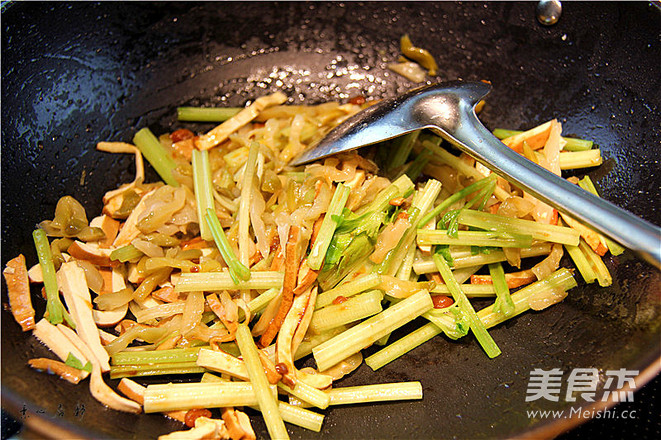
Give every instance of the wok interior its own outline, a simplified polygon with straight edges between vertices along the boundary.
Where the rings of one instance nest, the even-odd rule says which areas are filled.
[[[608,160],[590,174],[606,198],[658,225],[661,221],[656,198],[660,181],[657,162],[661,133],[658,114],[660,69],[659,10],[642,4],[593,6],[566,2],[560,24],[546,29],[535,22],[534,4],[360,3],[289,3],[141,4],[112,2],[97,4],[11,4],[3,10],[2,167],[2,264],[21,251],[31,263],[37,259],[29,236],[36,222],[51,215],[58,198],[69,193],[82,202],[91,216],[100,211],[101,194],[132,178],[133,158],[97,153],[93,147],[98,140],[130,140],[137,129],[147,126],[158,134],[184,126],[200,133],[211,126],[176,123],[175,107],[179,105],[242,105],[248,100],[280,89],[295,103],[316,103],[362,95],[372,99],[394,95],[415,86],[384,68],[399,56],[398,37],[408,32],[415,44],[431,50],[439,65],[439,79],[491,80],[494,89],[481,116],[487,127],[529,128],[556,116],[563,124],[563,132],[595,140]],[[439,336],[374,374],[366,365],[341,382],[341,386],[420,379],[424,390],[423,402],[336,407],[329,412],[322,432],[314,437],[351,438],[364,431],[384,437],[500,437],[516,434],[549,421],[527,419],[525,409],[553,409],[567,404],[544,401],[524,402],[529,370],[582,367],[643,369],[659,358],[659,273],[627,252],[623,257],[605,259],[616,281],[607,289],[579,284],[564,302],[545,311],[525,314],[490,331],[504,354],[489,361],[472,337],[456,342]],[[86,385],[76,386],[27,368],[29,358],[50,355],[35,339],[22,334],[7,311],[2,312],[2,369],[3,403],[17,414],[24,404],[31,411],[45,410],[47,420],[90,435],[143,438],[182,428],[158,415],[129,415],[105,409],[91,397]],[[291,437],[310,438],[312,433],[289,425]],[[259,416],[252,418],[258,437],[267,434]],[[45,302],[35,300],[40,315]],[[158,377],[155,382],[181,379]]]

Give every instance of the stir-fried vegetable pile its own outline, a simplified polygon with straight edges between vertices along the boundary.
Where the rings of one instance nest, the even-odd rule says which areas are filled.
[[[374,371],[441,333],[453,340],[472,333],[490,358],[502,353],[487,329],[529,310],[541,310],[562,300],[576,283],[571,270],[559,266],[565,248],[586,282],[608,285],[612,281],[601,258],[609,248],[614,255],[622,251],[617,245],[503,180],[470,158],[446,149],[438,135],[419,131],[362,152],[338,155],[304,167],[290,168],[287,162],[346,118],[368,105],[363,99],[312,106],[282,105],[287,97],[278,93],[258,98],[246,109],[179,109],[179,119],[223,122],[206,134],[197,135],[183,128],[156,138],[146,127],[136,133],[132,143],[100,142],[99,151],[135,155],[136,180],[104,194],[102,214],[89,220],[84,208],[70,195],[60,198],[52,220],[43,221],[33,235],[40,263],[28,270],[22,255],[8,263],[5,272],[13,316],[61,359],[33,359],[30,365],[76,383],[90,376],[90,391],[103,404],[123,412],[159,412],[186,423],[192,430],[162,438],[255,438],[248,416],[236,407],[250,407],[262,413],[272,438],[287,438],[284,421],[319,432],[324,416],[308,407],[423,398],[419,381],[337,388],[335,382],[362,364],[362,350],[375,344],[382,347],[364,360]],[[554,120],[525,132],[495,131],[505,144],[552,172],[599,164],[602,158],[591,142],[561,138],[561,125]],[[35,323],[28,282],[43,283],[47,306],[46,317]],[[190,382],[140,385],[137,376],[190,375]],[[154,167],[163,181],[145,183],[143,157]],[[391,333],[415,319],[419,328],[392,341]],[[120,379],[120,395],[104,383],[104,374]],[[470,300],[476,297],[493,299],[492,304],[478,311]],[[299,368],[296,361],[312,354],[317,368]],[[587,177],[576,183],[595,193],[595,188]],[[211,408],[223,408],[215,419]]]

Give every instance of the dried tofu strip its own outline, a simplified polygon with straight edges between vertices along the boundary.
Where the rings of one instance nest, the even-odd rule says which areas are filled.
[[[76,331],[80,337],[89,347],[98,361],[101,371],[110,371],[109,356],[101,343],[98,329],[94,321],[92,310],[91,299],[84,272],[75,262],[63,263],[58,273],[58,283],[65,299],[68,308],[76,325]]]
[[[36,338],[44,344],[56,355],[64,362],[72,355],[84,365],[88,362],[88,358],[55,326],[45,319],[41,319],[34,327],[33,334]],[[89,373],[82,371],[82,378],[86,378]]]
[[[141,405],[131,400],[122,397],[115,393],[102,379],[100,362],[95,356],[90,347],[71,329],[59,323],[58,328],[90,361],[92,365],[92,372],[90,378],[90,391],[94,398],[108,407],[119,411],[133,413],[140,413],[142,409]]]
[[[523,153],[523,144],[524,142],[530,146],[534,150],[541,149],[545,144],[550,134],[553,123],[558,121],[554,119],[543,124],[526,131],[504,139],[501,141],[506,145],[519,153]]]
[[[11,311],[14,318],[21,327],[24,332],[35,328],[35,312],[32,306],[30,292],[28,274],[24,256],[21,254],[8,262],[3,273],[7,285],[7,289]]]
[[[283,104],[288,98],[280,91],[270,95],[258,98],[248,107],[242,110],[236,115],[214,128],[205,135],[198,137],[195,142],[195,146],[200,150],[207,150],[214,147],[227,139],[230,135],[249,123],[258,116],[260,112],[269,107],[276,105]]]
[[[28,360],[28,365],[33,368],[41,371],[45,371],[51,374],[55,374],[71,383],[76,384],[86,377],[86,372],[70,366],[55,360],[44,358],[37,358]]]

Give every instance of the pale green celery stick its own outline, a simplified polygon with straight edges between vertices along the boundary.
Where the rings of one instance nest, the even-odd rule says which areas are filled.
[[[111,357],[112,365],[118,366],[123,365],[155,364],[168,363],[195,362],[197,358],[200,347],[188,348],[150,351],[132,352],[123,351],[115,354]]]
[[[213,193],[213,186],[209,158],[209,154],[207,150],[201,151],[194,149],[192,155],[193,181],[197,208],[198,218],[203,219],[208,209],[215,209]],[[200,234],[203,240],[210,241],[213,239],[208,223],[201,219],[199,223],[200,229]]]
[[[458,255],[451,251],[453,262],[453,269],[457,270],[487,264],[506,261],[505,253],[501,250],[491,250],[488,254],[482,253],[475,255],[466,254],[462,253]],[[521,257],[526,258],[540,256],[549,254],[551,250],[551,243],[538,243],[529,248],[521,249]],[[412,269],[418,274],[435,273],[437,269],[432,259],[425,258],[415,262]]]
[[[482,173],[472,166],[468,164],[441,147],[433,144],[432,142],[424,141],[423,146],[429,149],[444,163],[451,166],[456,169],[462,174],[468,177],[472,177],[477,180],[481,180],[485,177]],[[494,190],[494,194],[499,200],[503,201],[510,197],[509,193],[497,185]]]
[[[212,209],[207,209],[205,218],[215,242],[224,260],[228,266],[230,275],[235,284],[240,284],[239,280],[248,281],[251,277],[251,272],[242,262],[238,260],[227,238],[216,214]],[[266,288],[275,287],[276,286],[270,286]]]
[[[467,297],[492,297],[496,295],[496,292],[493,284],[462,284],[461,288]],[[431,291],[433,293],[446,294],[450,294],[450,291],[447,285],[443,284],[436,284]]]
[[[239,260],[244,267],[249,267],[250,253],[251,248],[250,243],[251,239],[250,234],[250,207],[253,189],[254,186],[253,181],[256,171],[256,165],[260,147],[258,142],[253,141],[251,144],[247,161],[246,161],[241,190],[239,209],[237,214],[239,225],[238,239],[239,245]]]
[[[186,362],[170,363],[158,365],[152,364],[144,364],[111,366],[110,373],[110,378],[114,379],[126,377],[149,376],[179,374],[190,374],[201,373],[205,371],[204,368],[200,367],[194,362]]]
[[[574,138],[564,137],[562,138],[567,142],[564,148],[565,151],[582,151],[591,149],[593,145],[593,141],[586,140]],[[519,134],[523,133],[523,131],[502,129],[498,128],[493,131],[494,136],[502,140],[503,139]]]
[[[405,164],[409,156],[414,144],[418,138],[420,131],[415,131],[399,137],[392,141],[392,145],[389,146],[390,158],[386,167],[386,171],[390,171],[399,167]]]
[[[421,228],[428,223],[431,219],[447,210],[449,207],[473,193],[480,190],[496,181],[496,175],[491,175],[488,177],[484,177],[463,189],[453,194],[423,216],[419,223],[418,227]]]
[[[429,179],[426,184],[407,211],[411,225],[406,231],[395,248],[390,251],[382,262],[374,268],[376,272],[389,275],[394,276],[405,259],[409,249],[414,243],[417,231],[422,215],[429,211],[441,190],[441,183],[433,179]]]
[[[600,196],[590,177],[586,175],[583,179],[579,180],[579,186],[584,189],[599,197]],[[612,255],[618,256],[624,252],[625,248],[620,245],[607,237],[604,237],[607,245]]]
[[[401,264],[396,276],[396,278],[407,281],[411,280],[412,276],[412,270],[413,264],[415,257],[417,246],[409,246],[408,252],[407,252],[405,257]],[[417,280],[417,275],[415,277]]]
[[[608,269],[599,255],[595,253],[585,241],[581,239],[579,244],[579,248],[585,256],[590,264],[596,276],[598,282],[600,286],[605,287],[612,285],[612,277]]]
[[[423,395],[421,382],[409,382],[389,383],[370,385],[336,388],[331,389],[328,393],[331,405],[342,405],[389,401],[412,400],[422,399]],[[290,403],[295,406],[306,406],[304,403],[297,399],[290,398]]]
[[[352,297],[339,304],[332,304],[318,310],[314,311],[310,324],[310,330],[317,334],[339,326],[354,322],[376,314],[382,311],[381,301],[383,298],[383,293],[378,290],[372,290]]]
[[[167,184],[171,186],[178,187],[180,183],[173,177],[172,172],[177,166],[175,162],[167,151],[163,147],[160,142],[148,128],[143,128],[136,133],[133,139],[134,143],[163,180]]]
[[[325,256],[336,228],[338,222],[332,217],[341,215],[351,191],[350,187],[344,185],[340,183],[337,186],[321,225],[319,232],[312,248],[309,254],[307,263],[310,268],[314,270],[320,269],[324,261]]]
[[[343,326],[345,327],[338,327],[322,333],[323,334],[307,336],[301,343],[298,348],[294,356],[294,360],[298,360],[312,353],[313,348],[331,339],[346,330],[349,327]]]
[[[383,349],[366,358],[365,363],[374,370],[378,369],[407,353],[437,335],[442,333],[442,329],[431,322],[415,330]]]
[[[298,406],[294,406],[285,402],[278,401],[278,406],[281,416],[285,422],[316,432],[320,432],[324,420],[324,416],[313,411],[308,410]],[[255,406],[250,407],[259,412],[259,408]]]
[[[47,298],[47,305],[46,310],[48,314],[47,320],[53,324],[58,324],[62,323],[64,318],[70,327],[75,329],[75,324],[59,298],[59,290],[50,245],[46,233],[43,229],[36,229],[33,233],[33,239],[38,257],[43,279],[44,288]]]
[[[502,313],[506,316],[510,316],[514,310],[514,306],[507,283],[502,265],[501,263],[493,263],[489,265],[489,271],[492,278],[493,286],[497,295],[494,305],[494,311]]]
[[[280,382],[276,385],[281,389],[311,406],[317,407],[321,409],[327,408],[330,402],[330,398],[327,393],[310,386],[301,381],[297,381],[296,386],[292,388]]]
[[[455,340],[465,336],[468,332],[468,328],[462,329],[458,328],[456,319],[448,314],[445,310],[432,309],[432,310],[425,312],[422,316],[440,329],[450,338]]]
[[[389,339],[391,335],[391,333],[390,333],[386,335],[374,342],[374,345],[381,346],[383,346],[387,344]]]
[[[502,353],[483,325],[468,299],[461,290],[460,286],[456,281],[445,259],[440,254],[434,254],[433,259],[445,283],[450,289],[452,296],[463,314],[467,316],[469,321],[471,330],[482,347],[490,358],[494,358]]]
[[[238,325],[236,333],[236,340],[238,344],[250,378],[250,382],[254,388],[254,392],[256,396],[259,408],[262,413],[266,425],[271,438],[276,439],[288,439],[289,437],[278,408],[277,397],[272,394],[270,386],[259,357],[258,349],[255,344],[249,328],[246,324],[242,323]]]
[[[337,267],[333,268],[333,270],[322,272],[318,278],[319,285],[324,289],[332,288],[338,284],[343,279],[351,273],[360,268],[364,265],[372,251],[373,247],[367,235],[363,233],[354,238],[348,249],[353,249],[356,251],[350,257],[355,260],[351,264],[345,265],[341,270]],[[346,249],[344,253],[348,252]]]
[[[514,312],[508,317],[493,310],[493,305],[488,306],[477,313],[486,328],[490,328],[524,312],[530,309],[529,298],[534,294],[538,294],[542,292],[551,291],[558,289],[565,291],[577,286],[575,279],[567,268],[561,268],[542,280],[536,282],[524,287],[512,294],[512,298],[514,305]]]
[[[282,287],[283,277],[283,273],[274,271],[254,272],[248,281],[241,281],[237,284],[234,283],[229,273],[225,272],[191,273],[185,273],[180,276],[175,286],[175,292],[209,291],[230,290],[263,289],[279,288]]]
[[[597,278],[596,274],[587,258],[580,249],[579,246],[572,246],[564,245],[569,254],[580,273],[583,278],[585,282],[589,284],[594,282]]]
[[[337,363],[370,345],[380,338],[419,316],[434,306],[428,291],[422,290],[392,306],[380,313],[360,323],[314,348],[313,355],[320,371],[326,370]]]
[[[503,232],[512,234],[531,235],[534,239],[564,244],[568,244],[573,246],[577,245],[580,237],[578,232],[571,228],[541,223],[533,221],[514,218],[472,210],[462,210],[458,217],[459,223],[478,228],[487,230]]]
[[[234,107],[220,108],[185,107],[177,107],[177,117],[179,121],[194,122],[223,122],[239,113],[243,109]]]
[[[340,296],[347,298],[377,286],[381,283],[381,278],[378,274],[370,273],[343,284],[339,286],[321,293],[317,297],[315,310],[318,310],[332,303],[334,299]]]
[[[559,165],[562,170],[578,169],[583,168],[598,166],[602,164],[603,160],[599,149],[591,149],[591,150],[571,152],[561,152],[558,157]]]
[[[175,383],[148,385],[145,391],[143,409],[147,413],[182,410],[187,410],[195,408],[215,408],[233,406],[245,406],[258,405],[257,394],[253,382],[219,382],[217,383]],[[277,394],[275,386],[267,387],[266,393],[275,401]]]
[[[279,293],[281,289],[275,288],[271,288],[262,293],[256,297],[248,303],[248,308],[252,314],[258,313],[266,307]],[[239,309],[239,318],[242,319],[243,313],[241,309]]]
[[[416,180],[421,175],[424,168],[429,162],[431,157],[433,154],[429,149],[423,149],[415,158],[403,171],[411,180]]]
[[[401,196],[414,188],[413,182],[405,174],[391,183],[388,187],[381,191],[373,201],[355,211],[355,215],[358,216],[362,215],[368,212],[380,212],[389,206],[390,200]]]
[[[110,254],[110,260],[117,260],[123,263],[132,260],[142,257],[144,254],[132,245],[130,244],[114,250]]]
[[[419,229],[417,232],[417,243],[420,245],[435,245],[439,244],[456,245],[482,246],[527,248],[532,246],[532,236],[528,235],[511,234],[502,232],[480,231],[457,231],[457,237],[450,236],[446,230],[429,230]]]

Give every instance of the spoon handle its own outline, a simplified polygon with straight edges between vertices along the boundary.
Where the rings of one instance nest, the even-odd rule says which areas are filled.
[[[568,214],[637,253],[644,259],[661,270],[661,228],[654,225],[626,211],[611,203],[588,192],[528,160],[505,145],[483,126],[476,116],[472,106],[464,106],[463,111],[462,124],[454,129],[452,136],[443,131],[443,136],[463,151],[472,156],[498,174],[515,183],[537,198],[547,203],[562,212]]]

